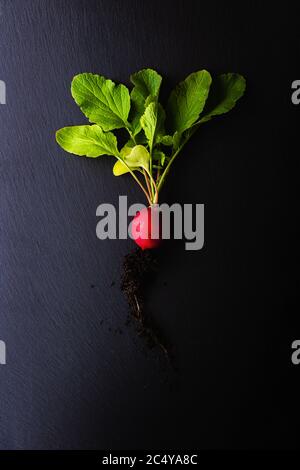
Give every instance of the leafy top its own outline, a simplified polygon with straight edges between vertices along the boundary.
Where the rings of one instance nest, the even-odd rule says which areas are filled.
[[[238,99],[244,94],[246,82],[243,76],[235,73],[224,74],[212,80],[210,73],[204,69],[193,73],[175,87],[169,97],[165,111],[159,100],[159,95],[162,78],[157,72],[151,69],[144,69],[130,76],[133,87],[130,94],[127,87],[122,84],[117,85],[112,81],[100,75],[85,73],[76,75],[72,81],[71,90],[73,98],[92,125],[71,126],[60,129],[56,134],[57,143],[67,152],[94,158],[104,155],[111,155],[117,158],[112,172],[117,176],[130,173],[143,190],[150,204],[157,201],[159,192],[175,158],[192,135],[201,125],[214,117],[228,112],[234,107]],[[130,139],[119,152],[116,135],[110,131],[123,128],[127,131]],[[138,177],[138,173],[142,173],[145,180],[144,186]]]

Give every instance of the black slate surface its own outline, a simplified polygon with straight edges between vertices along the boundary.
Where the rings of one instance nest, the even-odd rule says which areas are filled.
[[[263,6],[262,2],[245,2],[238,7],[229,2],[112,0],[17,0],[1,2],[0,29],[0,77],[7,85],[7,105],[0,105],[0,261],[1,265],[0,338],[7,343],[7,364],[0,367],[0,449],[41,449],[294,447],[299,442],[297,427],[300,418],[297,389],[300,370],[290,364],[291,342],[299,337],[296,277],[291,275],[297,250],[292,242],[298,210],[297,180],[299,175],[298,152],[293,148],[298,136],[299,109],[291,104],[291,82],[299,77],[299,33],[297,12],[287,5]],[[54,131],[62,126],[85,123],[85,118],[70,97],[70,81],[75,74],[89,70],[126,83],[130,73],[144,67],[154,67],[165,77],[162,96],[166,97],[173,85],[192,71],[206,67],[214,74],[229,71],[242,72],[248,79],[247,96],[230,115],[206,125],[189,144],[172,169],[163,201],[205,203],[205,248],[198,252],[186,252],[180,243],[166,246],[157,280],[148,288],[149,307],[175,347],[177,371],[169,370],[154,353],[148,351],[131,326],[126,326],[127,305],[119,289],[121,259],[133,246],[131,241],[99,241],[96,237],[96,207],[103,202],[117,203],[118,194],[128,194],[131,202],[143,202],[142,195],[127,178],[113,178],[111,158],[95,160],[67,156],[55,143]]]

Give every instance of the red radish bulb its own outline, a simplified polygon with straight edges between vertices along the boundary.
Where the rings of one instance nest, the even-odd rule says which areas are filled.
[[[132,237],[137,245],[143,250],[147,249],[151,249],[158,248],[161,244],[161,229],[159,219],[159,213],[152,219],[152,215],[153,211],[157,209],[150,206],[147,208],[145,208],[140,211],[138,211],[131,223],[131,231]],[[159,238],[151,238],[151,231],[153,236],[158,233]]]

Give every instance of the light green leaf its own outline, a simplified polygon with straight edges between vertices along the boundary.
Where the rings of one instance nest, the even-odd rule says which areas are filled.
[[[117,160],[113,167],[113,172],[114,176],[120,176],[124,174],[129,173],[129,169],[128,168],[122,161],[118,160]],[[138,168],[131,168],[132,171],[136,170]]]
[[[131,153],[132,149],[135,145],[132,140],[129,140],[123,147],[120,151],[120,155],[122,158],[126,157]]]
[[[246,81],[243,76],[235,73],[228,73],[220,76],[213,80],[210,92],[204,111],[204,115],[200,119],[199,124],[210,120],[214,116],[220,115],[229,112],[235,105],[237,101],[244,94],[246,86]]]
[[[124,163],[121,161],[116,162],[113,168],[113,172],[115,176],[119,176],[129,172],[128,166],[132,171],[142,168],[148,171],[149,169],[149,165],[150,157],[149,153],[145,147],[141,145],[137,145],[132,148],[126,145],[121,149],[120,155]]]
[[[117,140],[113,133],[110,132],[104,133],[98,125],[83,125],[81,126],[74,126],[62,128],[56,132],[56,141],[67,152],[81,156],[94,157],[98,157],[102,155],[119,155],[117,144]]]
[[[129,155],[125,156],[124,159],[126,163],[130,168],[135,167],[141,167],[147,170],[148,170],[149,166],[150,157],[149,153],[146,148],[142,145],[137,145],[132,148],[132,149]]]
[[[211,82],[211,77],[208,71],[203,70],[191,74],[182,82],[177,85],[170,95],[167,107],[167,115],[169,120],[170,130],[173,134],[176,130],[180,134],[193,125],[197,120],[204,107],[208,95]]]
[[[130,109],[130,96],[127,87],[121,84],[117,85],[110,80],[106,79],[102,76],[89,73],[84,73],[78,75],[73,78],[71,89],[73,98],[90,122],[99,124],[103,130],[107,131],[128,126],[127,121]]]
[[[128,167],[122,161],[118,160],[114,165],[113,170],[113,174],[116,176],[120,176],[130,171]],[[120,151],[120,156],[123,160],[130,155],[131,152],[133,147],[135,146],[132,140],[129,140]],[[131,168],[134,172],[137,168]]]

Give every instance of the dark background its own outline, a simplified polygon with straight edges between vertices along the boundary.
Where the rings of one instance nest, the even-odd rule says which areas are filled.
[[[258,2],[180,1],[108,0],[1,0],[0,33],[0,79],[7,83],[7,105],[0,105],[0,260],[1,264],[0,337],[7,345],[7,366],[0,366],[0,449],[233,448],[294,448],[299,443],[299,367],[291,365],[291,342],[300,337],[299,321],[296,223],[299,212],[298,126],[300,109],[291,104],[291,82],[300,78],[299,12],[291,2],[280,5]],[[231,71],[242,73],[247,79],[247,94],[231,114],[207,124],[193,138],[173,167],[161,200],[168,202],[205,203],[205,246],[200,252],[187,252],[181,244],[168,244],[163,255],[160,272],[148,291],[148,306],[174,346],[177,371],[168,368],[155,351],[149,352],[132,327],[126,327],[127,305],[119,289],[121,259],[133,246],[131,241],[99,241],[95,234],[97,206],[103,202],[117,203],[119,194],[129,194],[130,203],[144,202],[142,194],[128,177],[114,178],[111,170],[113,162],[108,156],[97,160],[69,156],[55,143],[54,134],[59,127],[87,122],[70,95],[70,81],[75,74],[88,71],[127,83],[130,74],[144,67],[156,68],[164,77],[162,96],[166,97],[173,86],[191,72],[205,67],[213,74]]]

